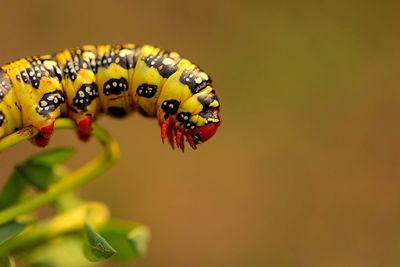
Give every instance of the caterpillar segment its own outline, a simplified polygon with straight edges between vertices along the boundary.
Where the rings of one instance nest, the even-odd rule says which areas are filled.
[[[210,77],[198,67],[175,52],[171,52],[149,45],[123,44],[125,45],[87,45],[77,48],[64,50],[56,54],[18,59],[1,67],[0,76],[0,139],[26,126],[33,126],[39,130],[39,134],[31,141],[38,146],[46,146],[53,132],[55,120],[60,117],[68,117],[74,120],[77,125],[79,138],[84,141],[88,141],[92,129],[91,124],[101,113],[120,118],[136,111],[148,117],[157,117],[161,130],[161,138],[163,142],[167,139],[173,149],[175,145],[184,151],[184,138],[194,150],[199,143],[205,142],[214,135],[220,125],[219,110],[220,105]]]
[[[3,71],[6,73],[11,84],[11,90],[4,96],[6,97],[10,94],[15,96],[14,109],[12,105],[9,108],[13,109],[14,114],[19,113],[18,116],[21,118],[13,131],[5,131],[6,134],[10,134],[16,130],[28,126],[33,126],[39,129],[40,133],[33,141],[40,146],[46,146],[53,131],[55,118],[61,117],[62,113],[65,109],[63,105],[65,98],[61,83],[62,79],[61,71],[58,66],[58,62],[50,55],[38,57],[29,57],[18,60],[2,67]],[[5,128],[9,124],[16,124],[9,118],[5,123]]]

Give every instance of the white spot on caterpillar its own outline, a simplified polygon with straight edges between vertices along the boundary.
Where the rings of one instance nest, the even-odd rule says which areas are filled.
[[[163,59],[162,63],[165,65],[171,65],[175,62],[170,58],[166,58],[164,59]]]

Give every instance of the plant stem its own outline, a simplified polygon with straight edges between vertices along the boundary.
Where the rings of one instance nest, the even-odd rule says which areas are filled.
[[[119,159],[119,147],[117,142],[105,131],[97,125],[93,125],[93,129],[92,136],[99,140],[104,147],[104,152],[77,170],[65,176],[58,182],[49,187],[47,191],[36,195],[30,199],[4,210],[5,211],[0,212],[0,225],[12,220],[18,216],[32,211],[40,207],[53,201],[62,194],[75,189],[88,182],[103,172]],[[28,139],[34,136],[35,130],[31,130],[28,134],[21,134],[21,131],[4,138],[0,142],[0,152],[15,144]],[[76,127],[73,121],[66,119],[57,119],[55,126],[56,129],[75,129]]]
[[[30,126],[16,132],[12,134],[2,138],[0,141],[0,152],[1,152],[12,146],[13,146],[21,142],[29,139],[33,137],[38,134],[39,131],[35,128],[31,126]]]
[[[36,244],[73,231],[80,231],[83,227],[84,223],[89,220],[92,226],[99,226],[105,224],[109,218],[109,212],[107,208],[104,204],[96,202],[87,202],[89,203],[84,203],[77,207],[65,213],[59,214],[52,218],[35,224],[24,231],[24,232],[0,246],[0,256],[6,255],[12,251],[22,251],[28,249]]]

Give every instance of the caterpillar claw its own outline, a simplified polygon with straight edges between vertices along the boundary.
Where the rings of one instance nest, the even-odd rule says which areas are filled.
[[[160,121],[159,122],[161,129],[161,139],[164,144],[165,139],[168,139],[169,144],[170,144],[173,150],[175,146],[174,139],[174,132],[173,134],[175,124],[169,119],[168,120],[164,120]]]
[[[168,125],[167,122],[160,122],[161,134],[161,139],[163,144],[166,138],[168,129]]]
[[[93,118],[90,116],[78,122],[78,131],[77,133],[80,140],[86,142],[90,139],[92,128],[92,124]]]
[[[196,150],[197,148],[196,143],[195,145],[193,134],[189,132],[190,133],[187,133],[185,134],[187,141],[190,145],[192,149]]]
[[[168,129],[167,134],[167,138],[172,149],[176,148],[175,147],[174,139],[173,135],[173,131],[171,126],[169,126]]]
[[[184,153],[184,144],[183,131],[179,128],[175,130],[175,140],[178,148],[180,148]]]

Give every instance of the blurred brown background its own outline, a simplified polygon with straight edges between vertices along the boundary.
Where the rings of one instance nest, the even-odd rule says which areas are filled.
[[[136,265],[140,267],[159,266],[187,267],[298,266],[400,266],[400,152],[399,101],[400,33],[399,2],[379,1],[215,1],[121,1],[49,1],[1,1],[0,10],[1,39],[0,46],[0,63],[27,55],[47,53],[87,43],[149,43],[180,52],[209,72],[214,79],[222,104],[223,124],[217,136],[196,151],[188,151],[183,154],[161,145],[157,123],[136,115],[121,121],[101,117],[100,122],[121,143],[123,158],[117,165],[83,189],[82,193],[86,198],[109,203],[114,216],[139,221],[150,225],[153,234],[148,255]],[[6,177],[13,165],[38,150],[26,142],[0,155],[0,177]],[[79,159],[83,160],[98,151],[97,144],[81,145],[72,133],[57,132],[51,146],[68,145],[80,146]]]

